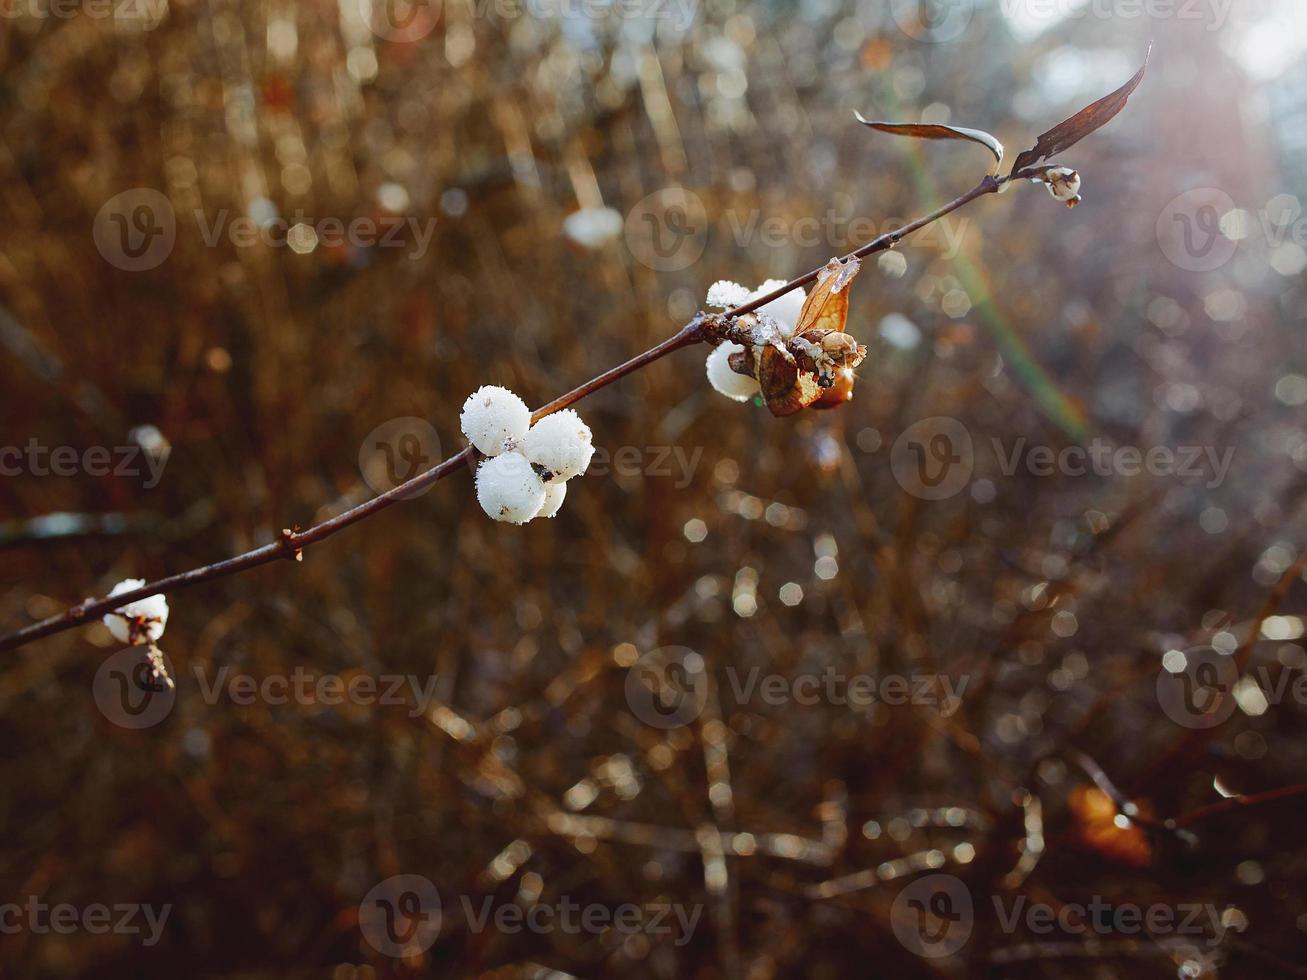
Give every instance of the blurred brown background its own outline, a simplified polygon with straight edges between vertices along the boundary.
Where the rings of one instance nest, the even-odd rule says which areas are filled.
[[[1042,131],[1125,81],[1155,41],[1150,75],[1118,120],[1057,160],[1082,172],[1085,204],[1069,212],[1034,185],[982,200],[866,267],[854,286],[850,331],[871,348],[851,405],[782,421],[714,394],[698,349],[681,352],[578,405],[603,452],[556,519],[513,528],[482,515],[466,472],[285,562],[176,594],[164,641],[179,687],[150,725],[103,698],[113,639],[96,625],[5,654],[0,674],[0,895],[6,903],[169,907],[156,941],[119,929],[35,929],[25,915],[0,916],[2,976],[999,977],[1280,977],[1307,973],[1303,796],[1201,814],[1180,833],[1154,824],[1228,799],[1305,783],[1301,554],[1307,469],[1303,195],[1307,195],[1307,15],[1297,3],[849,2],[435,3],[136,0],[124,6],[0,0],[0,364],[4,404],[0,489],[0,623],[11,630],[130,577],[156,578],[249,549],[367,498],[359,465],[386,439],[409,466],[435,452],[459,450],[458,408],[479,384],[506,384],[536,406],[665,337],[698,310],[712,281],[793,277],[968,189],[985,173],[985,152],[963,144],[914,145],[856,126],[851,114],[989,128],[1016,154]],[[1190,930],[1039,931],[1003,923],[1022,900],[1056,909],[1098,897],[1112,904],[1217,910]],[[691,931],[478,927],[466,910],[670,905],[698,919]],[[426,877],[441,894],[440,934],[391,956],[359,908],[370,890],[397,874]],[[739,694],[748,677],[828,675],[929,680],[925,703],[865,706]],[[1036,474],[1026,451],[1094,445],[1198,452],[1187,471]],[[225,680],[296,676],[413,678],[402,699],[234,698]],[[902,889],[936,872],[972,899],[969,936],[947,955],[924,956],[902,935],[915,909],[933,907],[943,935],[963,913]],[[939,447],[940,418],[954,419],[943,499],[912,478],[912,453]],[[1170,680],[1224,720],[1210,729],[1177,720]],[[687,703],[662,687],[639,703],[649,675],[698,696],[682,725],[655,714]],[[135,474],[100,473],[91,447],[134,462]],[[54,447],[74,447],[70,476],[39,462]]]

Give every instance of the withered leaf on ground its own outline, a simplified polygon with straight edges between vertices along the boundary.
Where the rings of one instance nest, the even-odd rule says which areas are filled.
[[[1051,157],[1073,146],[1086,136],[1105,125],[1123,109],[1131,95],[1141,82],[1146,72],[1152,49],[1150,45],[1143,64],[1136,74],[1120,88],[1082,110],[1039,137],[1034,147],[1021,153],[1015,160],[1011,173],[1013,175],[1026,168]]]
[[[994,156],[997,164],[1001,164],[1005,151],[1002,143],[990,133],[980,130],[937,124],[919,124],[882,122],[868,120],[855,110],[855,116],[862,124],[882,132],[922,139],[939,140],[960,140],[974,142],[987,148]]]

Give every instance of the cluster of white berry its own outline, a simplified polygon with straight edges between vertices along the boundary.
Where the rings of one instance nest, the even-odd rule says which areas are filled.
[[[483,386],[466,399],[460,419],[463,433],[479,452],[488,457],[476,471],[476,494],[482,509],[493,519],[521,525],[537,517],[553,517],[558,513],[566,494],[566,481],[586,471],[594,451],[591,431],[574,411],[567,409],[551,414],[532,425],[530,409],[515,393],[499,386]]]
[[[164,633],[169,613],[169,607],[164,594],[155,594],[129,603],[103,616],[102,621],[116,640],[134,646],[145,646],[154,677],[164,680],[171,688],[175,683],[168,674],[157,642]],[[111,597],[135,590],[146,584],[144,579],[128,579],[117,583],[109,593]]]
[[[746,401],[759,391],[759,382],[754,378],[736,372],[730,367],[729,359],[732,354],[745,350],[741,344],[725,341],[713,348],[706,361],[706,372],[711,385],[720,393],[736,401]],[[785,285],[785,280],[772,279],[764,282],[752,292],[739,283],[723,280],[715,282],[709,289],[706,300],[707,306],[723,309],[731,309],[742,305]],[[758,313],[771,318],[778,326],[783,339],[788,340],[795,330],[806,296],[804,289],[795,289],[759,308]]]

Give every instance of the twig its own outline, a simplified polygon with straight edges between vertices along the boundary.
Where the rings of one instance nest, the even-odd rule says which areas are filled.
[[[300,560],[304,549],[471,464],[477,454],[472,446],[403,483],[340,514],[304,530],[284,529],[276,541],[228,559],[166,577],[110,598],[87,599],[65,611],[0,637],[0,651],[9,650],[85,623],[149,595],[174,593],[184,588],[237,573],[281,559]],[[706,318],[701,314],[670,337],[646,351],[593,378],[534,412],[532,422],[570,405],[677,350],[709,339]],[[1005,178],[987,175],[977,186],[934,211],[902,227],[881,235],[843,258],[862,258],[894,247],[899,241],[980,197],[997,192],[1005,182],[1029,176],[1024,171]],[[824,265],[790,281],[777,289],[721,315],[725,321],[753,311],[782,296],[815,281]]]

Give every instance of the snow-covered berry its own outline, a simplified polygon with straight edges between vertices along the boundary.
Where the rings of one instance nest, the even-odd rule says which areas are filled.
[[[717,308],[729,309],[741,306],[776,290],[785,285],[785,280],[769,279],[753,290],[731,281],[719,280],[710,287],[706,299],[706,305]],[[781,328],[783,334],[787,337],[794,332],[806,296],[802,289],[795,289],[759,308],[758,312],[774,319]]]
[[[483,386],[465,400],[460,419],[461,430],[478,451],[488,456],[497,456],[521,441],[525,437],[530,426],[530,409],[516,394],[506,388],[495,386]]]
[[[591,431],[573,409],[565,409],[545,417],[533,425],[527,433],[522,448],[526,457],[536,468],[543,480],[550,484],[565,481],[584,472],[588,466],[594,451]]]
[[[747,287],[735,282],[724,280],[719,280],[710,286],[706,299],[706,304],[714,308],[727,309],[738,307],[749,301],[751,294]]]
[[[1050,193],[1058,200],[1070,203],[1074,200],[1078,200],[1081,186],[1081,178],[1077,171],[1063,167],[1054,167],[1045,172],[1044,179]]]
[[[791,291],[759,308],[758,313],[771,317],[780,325],[783,335],[788,338],[795,330],[806,296],[802,289],[798,288]],[[752,300],[772,292],[785,285],[785,280],[769,279],[752,292],[748,298]]]
[[[162,594],[156,594],[129,603],[104,616],[102,621],[116,640],[133,645],[152,644],[163,635],[169,613],[166,597]],[[111,597],[135,590],[147,584],[144,579],[127,579],[116,584],[108,595]]]
[[[507,452],[481,462],[476,473],[476,492],[479,503],[487,515],[496,520],[517,524],[523,524],[535,517],[545,502],[545,486],[527,459],[520,452]]]
[[[546,486],[544,503],[535,517],[540,518],[552,518],[558,513],[565,499],[567,487],[565,482],[561,481]]]
[[[738,401],[746,401],[759,391],[760,386],[756,379],[737,373],[730,367],[729,360],[731,354],[745,350],[742,345],[728,341],[722,341],[708,356],[706,363],[707,376],[710,383],[719,393]]]

